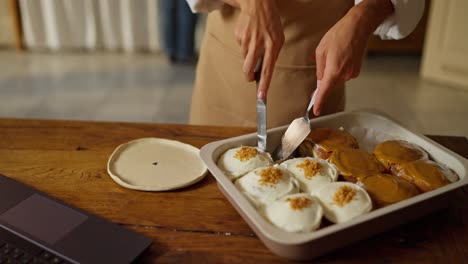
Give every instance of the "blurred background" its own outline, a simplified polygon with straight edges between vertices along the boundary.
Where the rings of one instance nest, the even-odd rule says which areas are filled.
[[[203,36],[204,16],[195,17],[188,12],[188,5],[176,4],[179,0],[0,0],[0,118],[28,118],[175,123],[187,123],[195,71],[196,55]],[[385,112],[409,128],[428,134],[468,136],[468,37],[466,33],[468,1],[462,0],[426,1],[426,13],[415,31],[407,39],[396,41],[383,41],[376,38],[371,39],[361,75],[348,83],[346,109],[372,108]],[[171,50],[170,34],[187,35],[179,51]],[[176,19],[185,25],[185,31],[175,33],[169,30]]]

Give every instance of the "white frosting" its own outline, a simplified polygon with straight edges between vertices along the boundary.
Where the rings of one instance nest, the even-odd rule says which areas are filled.
[[[284,161],[281,165],[282,166],[289,170],[298,181],[300,188],[303,192],[311,193],[321,187],[332,182],[336,181],[338,177],[338,171],[336,167],[332,164],[324,160],[317,158],[313,158],[308,157],[304,158],[297,158]],[[304,169],[297,167],[298,165],[302,163],[307,160],[314,162],[320,162],[321,167],[320,171],[315,175],[310,178],[306,178]]]
[[[281,166],[276,165],[272,168],[277,168],[281,170],[282,176],[275,185],[262,184],[260,174],[262,170],[272,167],[264,167],[258,168],[250,172],[238,179],[235,183],[236,187],[240,189],[249,199],[256,207],[261,207],[278,199],[286,195],[296,193],[299,191],[297,182],[288,170]]]
[[[313,193],[320,201],[323,208],[325,217],[329,220],[334,223],[342,223],[368,212],[372,209],[372,203],[371,199],[365,190],[361,187],[355,184],[346,182],[336,182],[325,185]],[[336,192],[341,186],[348,186],[356,191],[355,195],[352,200],[348,203],[344,204],[341,208],[333,199]]]
[[[317,229],[320,225],[323,214],[323,210],[318,199],[307,194],[303,193],[288,195],[266,206],[264,212],[267,219],[276,226],[288,232],[309,232]],[[297,198],[299,197],[303,197],[311,200],[311,202],[307,207],[299,209],[292,209],[290,201],[287,200],[293,198]]]
[[[247,160],[243,161],[235,157],[237,152],[241,147],[231,149],[227,150],[219,159],[217,163],[218,166],[232,181],[236,179],[257,168],[262,167],[269,166],[273,165],[273,161],[269,153],[264,152],[264,153],[259,152],[256,156]]]

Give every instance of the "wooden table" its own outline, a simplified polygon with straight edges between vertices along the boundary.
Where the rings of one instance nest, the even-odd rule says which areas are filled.
[[[167,262],[174,263],[187,262],[204,263],[284,262],[288,261],[270,253],[235,210],[218,190],[213,177],[209,175],[202,181],[191,187],[182,190],[156,193],[135,191],[122,188],[110,179],[106,171],[106,162],[113,150],[120,144],[140,137],[159,137],[178,140],[200,147],[210,142],[252,132],[251,128],[233,128],[175,125],[54,121],[0,119],[0,172],[74,206],[151,237],[153,241],[151,248],[143,254],[141,262]],[[337,263],[381,263],[385,262],[428,263],[436,262],[457,263],[468,262],[468,192],[462,189],[448,208],[429,215],[414,222],[318,258],[316,262]],[[463,137],[431,136],[434,140],[468,158],[468,140]]]

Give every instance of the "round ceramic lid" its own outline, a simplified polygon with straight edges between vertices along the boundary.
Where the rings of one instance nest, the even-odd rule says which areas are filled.
[[[141,138],[118,146],[109,159],[107,168],[110,177],[120,185],[127,188],[146,191],[160,191],[171,190],[186,187],[199,181],[206,175],[207,169],[203,162],[199,157],[199,149],[187,144],[177,141],[158,138]]]

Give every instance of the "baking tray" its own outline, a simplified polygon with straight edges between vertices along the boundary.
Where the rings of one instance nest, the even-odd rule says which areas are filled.
[[[370,212],[344,223],[331,225],[309,233],[289,233],[274,226],[258,212],[220,169],[215,165],[218,159],[226,150],[243,145],[256,146],[256,133],[249,134],[207,144],[200,150],[200,156],[216,179],[220,190],[268,248],[277,255],[296,260],[308,260],[336,249],[387,230],[449,205],[449,201],[456,190],[468,184],[468,160],[435,142],[421,134],[407,129],[383,114],[373,111],[362,111],[343,112],[318,118],[312,120],[312,127],[318,127],[371,129],[396,139],[403,139],[423,147],[430,155],[432,159],[447,166],[457,173],[460,178],[458,181],[432,191],[424,193],[403,201]],[[271,152],[278,143],[287,126],[284,126],[268,130],[268,146],[267,150]]]

